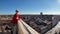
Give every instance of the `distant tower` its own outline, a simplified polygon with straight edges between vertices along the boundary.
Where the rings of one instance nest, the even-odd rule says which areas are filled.
[[[40,11],[40,15],[43,15],[42,11],[41,13]]]
[[[40,15],[41,19],[43,16],[42,17],[43,13],[41,11],[40,13],[41,17]]]

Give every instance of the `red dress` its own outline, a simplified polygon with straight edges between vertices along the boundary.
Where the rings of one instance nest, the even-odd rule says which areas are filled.
[[[20,18],[19,14],[17,12],[13,17],[12,21],[10,22],[13,24],[15,24]]]

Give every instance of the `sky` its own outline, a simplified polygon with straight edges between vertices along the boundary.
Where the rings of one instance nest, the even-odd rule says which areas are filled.
[[[40,12],[43,12],[43,14],[59,14],[60,16],[60,0],[0,0],[0,14],[14,14],[16,9],[18,9],[20,15],[21,14],[40,14]]]

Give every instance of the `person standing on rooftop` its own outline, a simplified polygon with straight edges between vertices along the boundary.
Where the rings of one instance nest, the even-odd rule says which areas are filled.
[[[20,12],[16,9],[16,13],[15,13],[11,22],[12,26],[12,30],[11,34],[18,34],[17,30],[18,32],[18,25],[17,27],[18,23],[18,20],[20,20],[20,17],[18,13]]]

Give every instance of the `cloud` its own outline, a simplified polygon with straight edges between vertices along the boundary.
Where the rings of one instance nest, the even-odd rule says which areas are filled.
[[[60,3],[60,0],[57,0],[58,3]]]

